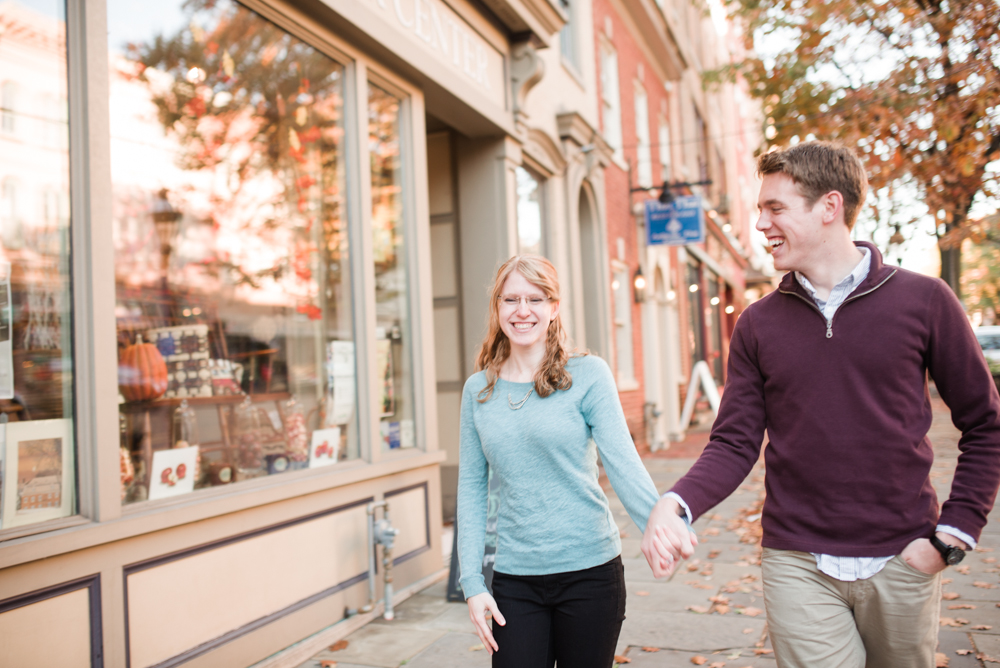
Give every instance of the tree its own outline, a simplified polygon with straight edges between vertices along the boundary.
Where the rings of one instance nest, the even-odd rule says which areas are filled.
[[[911,180],[936,222],[941,259],[941,277],[960,295],[960,246],[969,233],[969,214],[975,200],[997,197],[1000,142],[1000,4],[993,0],[739,0],[739,9],[747,24],[747,48],[754,55],[730,69],[747,78],[753,94],[763,100],[766,119],[765,136],[777,144],[812,138],[835,139],[858,148],[867,165],[872,191],[885,197],[892,184]]]

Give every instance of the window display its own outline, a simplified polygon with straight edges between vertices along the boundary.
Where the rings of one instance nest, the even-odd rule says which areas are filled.
[[[317,432],[324,435],[334,463],[359,456],[356,408],[353,301],[344,179],[344,68],[341,64],[232,0],[175,0],[153,4],[113,0],[108,3],[111,79],[110,108],[120,392],[123,503],[129,503],[311,467],[310,447]]]
[[[416,446],[414,421],[412,343],[406,254],[408,250],[403,212],[400,136],[400,100],[379,87],[369,83],[369,150],[371,158],[372,220],[375,272],[377,329],[376,334],[377,382],[382,386],[380,432],[384,449],[410,448]]]
[[[76,448],[74,439],[71,266],[67,57],[65,3],[52,0],[13,0],[0,4],[0,263],[0,507],[0,530],[71,516],[76,513]]]

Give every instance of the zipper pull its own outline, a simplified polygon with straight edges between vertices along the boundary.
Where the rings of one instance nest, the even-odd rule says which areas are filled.
[[[832,320],[827,321],[826,337],[827,339],[832,338],[833,335],[832,330]]]

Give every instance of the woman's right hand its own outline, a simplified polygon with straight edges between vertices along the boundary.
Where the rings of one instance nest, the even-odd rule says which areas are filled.
[[[492,657],[493,651],[498,651],[498,646],[494,638],[485,613],[488,609],[494,620],[501,626],[505,626],[505,619],[500,612],[494,599],[487,591],[468,598],[467,603],[471,620],[483,645]]]

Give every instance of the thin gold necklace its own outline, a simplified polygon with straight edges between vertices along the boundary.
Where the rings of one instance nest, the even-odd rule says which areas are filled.
[[[515,410],[519,410],[525,403],[535,388],[532,386],[525,395],[520,401],[515,403],[512,399],[510,394],[508,394],[508,404],[510,409]]]

